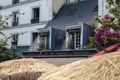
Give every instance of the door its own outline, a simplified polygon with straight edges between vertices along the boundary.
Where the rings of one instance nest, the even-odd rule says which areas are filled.
[[[38,33],[36,32],[34,33],[32,33],[32,43],[35,41],[38,36]]]

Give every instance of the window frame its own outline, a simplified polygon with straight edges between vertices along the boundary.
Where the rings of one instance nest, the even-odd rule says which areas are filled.
[[[40,44],[43,43],[46,49],[49,49],[49,35],[42,35],[44,36],[40,36]],[[47,38],[48,38],[48,39],[47,40]],[[44,40],[43,41],[43,39],[44,39]]]
[[[18,46],[19,38],[19,34],[15,33],[17,34],[12,34],[11,43],[16,41]],[[14,38],[15,38],[15,39],[14,40]]]
[[[12,27],[20,25],[19,24],[19,10],[15,11],[13,11],[12,14],[13,14],[12,19]]]
[[[39,8],[39,17],[37,18],[38,20],[38,22],[35,22],[35,23],[39,23],[41,19],[40,20],[41,16],[41,11],[40,6],[33,6],[35,7],[31,7],[31,18],[31,23],[34,24],[34,21],[33,23],[32,20],[35,20],[34,15],[34,10],[35,8]]]
[[[75,31],[77,32],[73,32],[69,33],[70,37],[69,35],[70,39],[69,37],[70,40],[73,44],[74,49],[80,49],[81,41],[81,31]],[[77,45],[77,43],[78,43],[78,44]]]

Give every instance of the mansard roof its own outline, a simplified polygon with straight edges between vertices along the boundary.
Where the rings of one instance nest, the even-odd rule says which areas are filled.
[[[68,4],[63,6],[58,13],[59,14],[56,14],[54,19],[48,23],[48,26],[47,24],[46,28],[51,27],[61,29],[65,29],[66,27],[67,26],[80,24],[78,23],[83,22],[87,24],[91,24],[95,22],[94,20],[94,16],[97,15],[98,15],[98,9],[97,11],[98,4],[98,0],[84,0],[86,1],[82,1],[78,3]]]

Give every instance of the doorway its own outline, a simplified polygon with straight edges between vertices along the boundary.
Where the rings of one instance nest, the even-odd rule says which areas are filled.
[[[32,33],[32,43],[35,41],[38,36],[38,33],[36,32],[34,33]]]

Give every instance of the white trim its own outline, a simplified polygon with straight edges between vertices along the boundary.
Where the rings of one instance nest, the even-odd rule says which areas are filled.
[[[83,47],[83,31],[84,23],[82,23],[81,29],[81,33],[80,37],[81,35],[80,40],[81,40],[80,43],[81,41],[80,45],[80,49],[84,48]]]
[[[74,49],[76,49],[76,31],[73,36],[74,36]]]
[[[41,20],[42,12],[42,6],[40,4],[39,9],[39,22],[41,22],[42,18]]]
[[[51,42],[53,41],[51,41],[52,35],[51,36],[52,32],[52,28],[50,28],[49,40],[49,50],[53,49],[51,48],[52,46]]]
[[[4,6],[3,5],[3,10],[6,9],[19,6],[30,3],[40,1],[38,0],[25,0],[27,1],[22,1],[18,3],[13,5],[11,1],[11,4]]]
[[[31,30],[30,33],[30,45],[32,45],[32,41],[33,43],[32,39],[33,41],[33,34],[32,36],[33,32]]]
[[[12,12],[10,13],[18,12],[21,10],[19,9],[15,9],[10,11]]]
[[[66,48],[67,50],[68,46],[70,40],[69,36],[70,37],[69,33],[66,31],[65,30],[66,35],[65,33],[66,37],[66,40],[65,38],[66,44]]]

